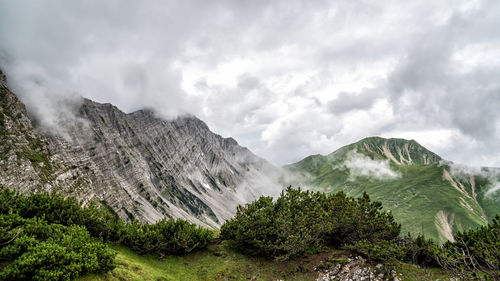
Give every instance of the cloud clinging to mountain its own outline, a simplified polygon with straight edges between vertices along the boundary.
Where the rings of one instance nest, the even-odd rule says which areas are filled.
[[[265,1],[22,1],[0,0],[0,65],[9,77],[9,82],[30,108],[50,121],[62,98],[69,100],[81,95],[100,102],[109,102],[128,112],[144,107],[154,107],[166,117],[187,113],[196,115],[208,123],[211,129],[225,136],[232,136],[253,151],[277,164],[289,163],[314,153],[328,153],[343,145],[371,135],[412,138],[449,160],[471,165],[500,166],[500,28],[500,1],[303,1],[299,0]]]
[[[365,177],[374,180],[388,180],[402,177],[401,176],[401,173],[393,170],[390,165],[390,160],[388,159],[383,160],[379,159],[372,159],[369,157],[359,153],[354,150],[348,152],[346,160],[342,165],[349,170],[350,179],[353,180],[357,177]]]

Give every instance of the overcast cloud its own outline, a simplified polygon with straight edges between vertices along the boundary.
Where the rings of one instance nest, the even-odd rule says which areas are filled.
[[[295,162],[311,154],[326,153],[367,136],[412,138],[447,159],[461,164],[500,167],[500,1],[421,0],[415,1],[312,1],[308,0],[258,1],[111,1],[18,1],[0,0],[0,67],[7,73],[10,84],[32,111],[50,126],[61,107],[61,100],[70,101],[81,95],[99,102],[110,102],[127,112],[152,106],[167,118],[186,113],[194,114],[206,122],[213,131],[227,137],[231,136],[257,154],[278,165]]]

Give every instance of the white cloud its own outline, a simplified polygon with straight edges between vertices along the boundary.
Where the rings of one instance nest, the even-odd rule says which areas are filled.
[[[347,153],[347,158],[342,165],[347,168],[350,172],[350,178],[353,179],[357,177],[367,177],[371,179],[380,180],[384,180],[393,179],[401,177],[401,174],[391,169],[389,164],[389,160],[372,159],[369,157],[359,153],[355,151],[351,151]]]
[[[486,168],[474,167],[461,164],[451,163],[445,163],[450,165],[450,172],[456,177],[468,180],[469,176],[472,175],[479,176],[487,179],[489,183],[485,186],[486,190],[485,195],[491,199],[499,201],[500,199],[500,168]]]
[[[500,2],[483,0],[397,1],[305,1],[301,0],[261,1],[212,1],[188,0],[179,2],[159,1],[73,1],[51,0],[42,2],[0,0],[0,66],[8,76],[10,84],[33,111],[49,125],[57,119],[61,99],[71,100],[80,95],[101,102],[109,102],[128,112],[144,107],[153,107],[167,117],[190,112],[206,121],[211,129],[225,136],[232,136],[245,146],[276,164],[290,163],[314,153],[326,154],[344,145],[372,135],[408,135],[447,159],[472,165],[500,166],[500,84],[498,80],[500,73]]]

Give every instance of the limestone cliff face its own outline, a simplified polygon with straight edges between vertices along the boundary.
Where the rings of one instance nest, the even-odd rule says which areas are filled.
[[[39,139],[32,127],[24,106],[15,95],[10,92],[6,85],[5,77],[0,71],[0,153],[1,157],[0,162],[0,184],[9,185],[15,184],[17,189],[23,191],[30,190],[35,186],[43,187],[48,181],[48,172],[52,168],[48,160],[48,151],[43,140]]]
[[[87,171],[78,167],[72,167],[59,156],[51,150],[47,139],[36,132],[28,115],[24,104],[7,87],[5,76],[0,72],[0,185],[13,188],[25,193],[33,191],[50,191],[55,190],[64,194],[74,194],[84,201],[91,200],[93,195],[89,190],[90,183]]]
[[[101,104],[85,99],[79,111],[79,117],[88,122],[86,126],[77,127],[73,126],[69,130],[71,140],[56,136],[49,136],[51,150],[60,152],[65,160],[76,166],[82,166],[91,171],[95,193],[104,200],[123,218],[137,218],[147,221],[154,221],[164,217],[180,217],[202,224],[218,226],[225,220],[233,216],[237,205],[250,201],[261,195],[270,193],[277,188],[270,173],[278,172],[276,168],[241,146],[232,138],[224,138],[211,132],[205,123],[193,116],[180,117],[173,120],[164,120],[148,110],[141,110],[130,114],[126,114],[110,104]]]
[[[166,217],[183,218],[201,225],[216,227],[234,215],[237,205],[251,201],[262,195],[267,195],[279,192],[279,187],[276,183],[278,169],[240,145],[233,138],[224,138],[210,131],[205,123],[193,116],[186,116],[168,120],[157,117],[152,111],[142,110],[128,114],[109,104],[101,104],[85,99],[77,109],[78,122],[71,122],[65,125],[64,135],[34,130],[24,106],[3,82],[2,87],[2,111],[5,119],[1,124],[8,132],[2,132],[2,144],[7,143],[11,149],[3,158],[0,184],[26,192],[34,190],[56,190],[86,200],[95,199],[104,201],[124,219],[138,219],[150,222]]]

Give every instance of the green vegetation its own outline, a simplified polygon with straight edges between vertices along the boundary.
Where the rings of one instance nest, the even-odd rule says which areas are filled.
[[[135,222],[128,224],[123,222],[105,206],[99,207],[93,204],[83,207],[73,198],[66,199],[56,194],[39,193],[26,196],[0,187],[0,280],[123,280],[271,280],[275,279],[312,280],[319,274],[314,269],[326,269],[338,264],[345,265],[352,254],[363,255],[370,263],[384,263],[384,269],[394,268],[403,274],[403,280],[436,279],[448,277],[445,271],[431,268],[441,267],[463,279],[492,280],[498,279],[500,255],[500,217],[493,219],[493,223],[473,231],[458,232],[455,237],[456,242],[449,242],[441,246],[422,236],[399,237],[400,227],[389,212],[383,211],[381,202],[372,202],[367,194],[357,198],[348,197],[342,192],[328,195],[288,187],[279,198],[262,197],[254,202],[238,208],[237,215],[222,226],[221,233],[222,244],[213,239],[213,232],[180,220],[164,220],[152,225]]]
[[[488,180],[479,176],[471,176],[467,174],[460,177],[451,176],[459,187],[463,186],[468,196],[457,189],[444,177],[445,171],[449,171],[450,167],[440,162],[441,158],[413,141],[398,139],[368,138],[344,147],[326,156],[318,155],[310,156],[297,163],[286,167],[290,172],[304,176],[291,184],[311,187],[311,190],[332,193],[343,191],[350,196],[359,197],[365,192],[369,194],[372,199],[382,202],[385,210],[391,210],[394,217],[402,226],[402,233],[410,232],[414,236],[422,234],[441,244],[446,242],[449,235],[459,231],[463,231],[485,225],[500,212],[500,198],[485,197],[485,193],[489,184]],[[375,160],[385,161],[398,177],[376,178],[366,175],[353,175],[345,165],[354,150],[359,155]],[[449,219],[452,233],[444,233],[441,228],[445,220],[440,220],[439,214],[454,216]],[[383,152],[384,145],[398,161],[404,162],[404,165],[399,165],[389,159]],[[406,145],[412,161],[410,165],[406,162],[409,158],[406,152]],[[401,159],[399,152],[403,155]]]
[[[167,256],[161,259],[153,255],[140,255],[123,246],[112,246],[118,253],[116,260],[116,268],[108,273],[92,274],[79,278],[78,281],[93,281],[102,280],[115,281],[124,280],[139,281],[143,280],[186,281],[207,280],[205,281],[220,280],[294,280],[299,281],[314,280],[319,275],[314,269],[322,260],[334,255],[341,254],[341,251],[332,251],[286,261],[269,259],[264,257],[250,257],[234,251],[225,241],[220,244],[210,245],[205,249],[183,256]]]
[[[108,271],[114,268],[114,259],[115,253],[106,246],[101,240],[93,239],[85,227],[76,225],[67,226],[47,220],[44,215],[30,217],[28,212],[21,212],[17,207],[27,203],[12,192],[3,189],[0,195],[0,261],[10,261],[0,272],[0,279],[5,280],[70,280],[87,273],[94,273]]]
[[[398,246],[394,241],[381,240],[371,241],[365,240],[361,240],[345,246],[345,248],[353,251],[374,262],[392,262],[402,260],[405,255],[403,247]]]
[[[236,252],[224,242],[218,245],[211,245],[206,249],[184,256],[170,256],[160,259],[152,255],[140,255],[125,247],[119,246],[110,246],[119,253],[116,258],[116,268],[106,273],[86,275],[76,280],[81,281],[115,281],[128,280],[132,281],[153,280],[173,281],[220,280],[253,280],[257,281],[282,280],[293,280],[298,281],[315,280],[319,274],[314,268],[327,269],[338,264],[346,264],[350,252],[329,249],[320,253],[290,260],[273,260],[261,257],[250,257]],[[407,281],[436,280],[450,280],[450,276],[445,270],[437,268],[423,268],[412,264],[400,263],[396,270],[402,274],[402,280]]]
[[[381,202],[371,202],[368,195],[355,199],[347,196],[341,192],[331,195],[326,195],[322,193],[297,190],[288,187],[275,202],[269,197],[263,197],[243,207],[239,206],[235,217],[224,224],[221,228],[221,238],[230,241],[233,246],[240,251],[247,254],[273,257],[283,259],[316,252],[326,245],[344,245],[365,239],[369,241],[382,240],[391,240],[399,236],[400,226],[394,220],[391,214],[382,211]]]
[[[455,235],[455,242],[448,242],[443,245],[442,250],[439,254],[438,259],[439,263],[445,268],[452,271],[457,275],[463,278],[475,278],[483,280],[500,280],[500,216],[497,215],[491,224],[479,228],[475,230],[460,232]]]
[[[422,235],[415,238],[409,236],[391,241],[380,240],[371,242],[363,240],[345,247],[367,258],[372,261],[396,264],[399,261],[416,264],[425,267],[441,267],[447,270],[462,280],[500,280],[500,216],[496,216],[492,223],[474,230],[459,232],[454,236],[455,242],[448,242],[441,246],[437,245],[431,239],[425,239]]]
[[[171,219],[163,219],[154,224],[145,224],[137,222],[125,225],[123,234],[121,236],[121,243],[128,246],[138,253],[143,254],[152,253],[162,257],[171,254],[185,254],[190,252],[197,248],[205,248],[213,238],[213,233],[211,230],[200,228],[195,225],[180,219],[175,220]]]
[[[229,245],[238,251],[247,255],[269,257],[285,260],[291,258],[317,252],[327,246],[340,246],[365,257],[370,261],[395,266],[405,261],[426,267],[439,266],[451,271],[461,278],[484,280],[495,280],[499,278],[500,250],[500,216],[496,217],[491,224],[473,230],[456,233],[456,242],[448,242],[441,247],[421,234],[414,239],[410,234],[403,238],[399,237],[400,226],[395,222],[391,214],[382,211],[381,202],[371,202],[368,194],[356,199],[348,197],[343,192],[327,195],[323,193],[297,190],[288,187],[274,202],[271,197],[263,197],[243,207],[238,207],[236,216],[221,227],[221,238],[229,241]]]
[[[114,268],[115,253],[104,242],[106,241],[129,246],[139,253],[153,253],[159,256],[171,254],[184,254],[207,246],[213,237],[213,233],[182,220],[162,220],[152,225],[135,222],[127,225],[106,208],[91,204],[83,208],[78,201],[71,197],[66,199],[56,194],[38,193],[25,196],[0,186],[0,261],[3,265],[0,271],[0,279],[9,280],[70,280],[88,273],[106,272]]]
[[[2,230],[0,259],[14,260],[0,272],[0,279],[9,280],[70,280],[87,273],[105,272],[114,268],[114,258],[116,253],[108,248],[103,242],[91,238],[87,230],[81,226],[74,226],[68,227],[57,224],[49,224],[44,220],[39,218],[23,219],[16,214],[0,215],[0,222]]]

